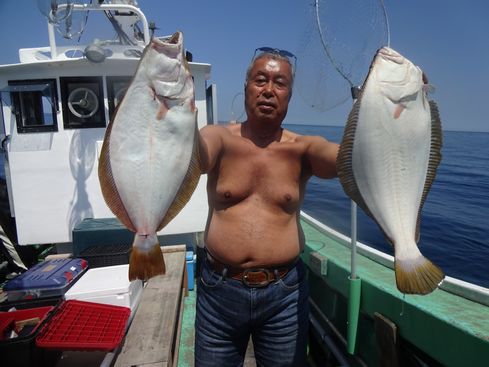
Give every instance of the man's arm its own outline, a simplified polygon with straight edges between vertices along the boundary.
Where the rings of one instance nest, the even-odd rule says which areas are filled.
[[[214,167],[221,151],[223,146],[222,133],[223,128],[221,126],[213,125],[205,125],[199,132],[199,149],[201,170],[202,174],[210,172]]]
[[[309,144],[306,153],[306,157],[310,165],[311,171],[312,174],[320,178],[332,178],[337,176],[336,161],[339,149],[339,144],[331,142],[319,136],[309,136],[307,139]]]

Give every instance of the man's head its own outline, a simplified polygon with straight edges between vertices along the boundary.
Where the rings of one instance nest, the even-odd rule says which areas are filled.
[[[255,61],[263,57],[269,57],[273,59],[286,61],[290,65],[292,72],[292,76],[291,93],[292,91],[293,82],[295,75],[295,71],[296,67],[297,59],[295,55],[288,51],[269,47],[262,47],[255,49],[254,54],[246,73],[246,79],[245,83],[249,80],[250,72],[253,66]]]
[[[267,48],[261,48],[256,51],[251,63],[246,73],[245,92],[245,106],[248,118],[271,119],[281,121],[285,118],[292,93],[295,63],[295,56],[289,52]],[[261,53],[257,54],[261,49]]]

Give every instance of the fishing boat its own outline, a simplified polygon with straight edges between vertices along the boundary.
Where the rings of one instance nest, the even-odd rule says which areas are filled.
[[[58,253],[70,253],[77,257],[89,244],[110,244],[133,237],[114,217],[103,199],[97,174],[99,157],[106,128],[137,66],[143,50],[155,31],[135,1],[110,1],[94,4],[78,2],[45,0],[50,45],[46,47],[19,49],[19,63],[0,66],[0,86],[2,145],[5,155],[5,172],[11,216],[15,218],[19,245],[53,244]],[[339,233],[306,213],[301,211],[301,222],[306,238],[306,247],[301,256],[309,268],[310,298],[309,362],[313,366],[339,365],[351,366],[484,366],[489,360],[489,289],[459,280],[447,277],[436,291],[426,296],[404,295],[396,289],[392,257]],[[199,256],[208,208],[205,190],[207,179],[203,176],[189,203],[158,235],[162,247],[183,244]],[[69,37],[75,14],[82,14],[82,20],[88,12],[105,12],[118,35],[116,40],[96,41],[86,45],[57,46],[56,31]],[[211,64],[193,62],[191,52],[186,52],[195,85],[195,98],[199,128],[209,123],[217,123],[217,87],[210,82]],[[193,366],[193,322],[195,315],[195,291],[188,291],[181,303],[180,317],[175,323],[178,333],[170,365]],[[124,350],[112,352],[108,363],[105,355],[102,363],[112,364]]]

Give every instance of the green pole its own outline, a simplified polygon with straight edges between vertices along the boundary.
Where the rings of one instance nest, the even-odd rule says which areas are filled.
[[[349,278],[348,316],[347,323],[347,351],[350,355],[355,353],[356,339],[360,306],[361,292],[361,279],[356,276],[356,253],[357,231],[357,205],[352,199],[351,204],[351,270]],[[353,101],[356,102],[360,89],[357,87],[352,87],[351,90]]]
[[[350,355],[355,353],[356,340],[358,325],[359,312],[360,308],[361,290],[361,278],[353,278],[349,277],[349,287],[348,310],[347,337],[347,351]]]

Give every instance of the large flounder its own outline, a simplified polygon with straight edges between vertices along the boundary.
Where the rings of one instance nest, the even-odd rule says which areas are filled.
[[[130,258],[129,275],[130,281],[137,278],[145,280],[156,275],[165,273],[165,264],[156,233],[177,215],[190,198],[198,182],[200,174],[197,139],[198,135],[193,81],[184,54],[182,33],[177,32],[167,41],[153,40],[146,48],[136,71],[123,99],[120,103],[115,116],[108,126],[103,145],[99,165],[99,178],[104,199],[111,210],[128,229],[136,233]]]
[[[417,246],[420,235],[420,220],[422,207],[435,177],[436,170],[441,160],[442,131],[438,110],[434,102],[428,101],[426,93],[427,87],[423,72],[411,62],[392,49],[384,47],[377,52],[359,97],[353,107],[348,119],[337,160],[337,168],[339,177],[345,192],[377,223],[395,250],[395,270],[397,287],[402,293],[427,294],[434,290],[445,276],[440,269],[421,254]]]

